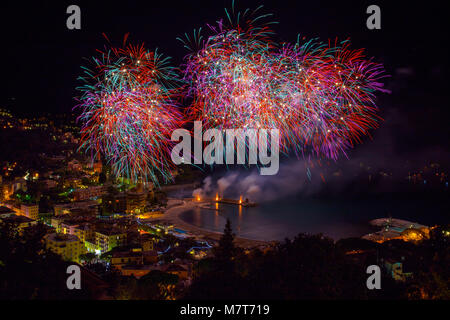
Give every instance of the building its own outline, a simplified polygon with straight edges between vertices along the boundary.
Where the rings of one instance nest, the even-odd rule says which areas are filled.
[[[82,165],[78,160],[74,159],[72,161],[68,162],[67,167],[69,171],[81,171],[82,169]]]
[[[95,238],[93,239],[89,239],[84,242],[86,248],[88,252],[93,253],[99,255],[101,253],[99,249],[97,247],[96,243]]]
[[[79,214],[90,215],[94,216],[98,214],[98,203],[93,200],[81,201],[59,204],[54,204],[54,212],[55,216],[65,215],[73,213],[74,214]]]
[[[51,233],[44,236],[46,247],[53,252],[61,256],[65,260],[79,262],[79,256],[87,251],[85,246],[76,236],[68,234]]]
[[[143,251],[147,251],[154,250],[154,246],[155,238],[153,235],[147,234],[141,234],[139,240],[140,243]]]
[[[77,201],[81,201],[101,197],[106,191],[106,187],[102,186],[93,186],[91,187],[78,189],[73,192],[74,200]]]
[[[12,186],[12,194],[20,190],[27,192],[27,181],[22,177],[16,177],[12,183],[11,188]]]
[[[143,263],[148,265],[149,264],[153,264],[158,262],[158,255],[157,251],[153,250],[147,250],[149,251],[144,251],[142,252],[143,258]]]
[[[122,276],[133,276],[138,279],[143,276],[154,270],[159,270],[159,268],[154,266],[144,265],[126,265],[121,268],[121,272]]]
[[[79,228],[79,223],[73,221],[67,220],[64,221],[60,223],[60,227],[61,233],[66,234],[75,235],[75,230],[78,226]]]
[[[200,260],[204,258],[208,255],[207,249],[201,248],[192,248],[189,252],[195,260]]]
[[[101,161],[99,160],[95,162],[94,162],[92,166],[93,169],[95,173],[101,173],[103,168],[103,165]]]
[[[120,193],[115,195],[111,194],[105,194],[102,198],[102,206],[107,213],[125,213],[127,209],[127,199],[126,194],[122,193]]]
[[[47,180],[43,180],[42,183],[45,189],[49,189],[54,188],[57,186],[57,181],[50,179],[45,179]]]
[[[128,265],[142,265],[143,263],[143,256],[142,251],[134,251],[130,250],[132,251],[122,252],[117,252],[113,253],[111,260],[111,264],[116,268],[120,270],[123,266]]]
[[[50,221],[51,226],[54,227],[57,233],[61,233],[62,232],[61,225],[64,220],[60,217],[52,217]]]
[[[404,230],[401,234],[402,239],[405,241],[409,241],[416,242],[421,241],[427,239],[429,239],[429,229],[427,228],[415,229],[417,228],[409,228]]]
[[[175,275],[176,275],[180,278],[179,279],[183,280],[187,279],[189,275],[188,268],[187,266],[183,266],[179,264],[169,264],[168,267],[165,268],[165,272]]]
[[[25,229],[29,227],[33,226],[37,224],[37,221],[34,220],[24,216],[18,215],[13,215],[15,214],[8,216],[0,219],[3,223],[4,223],[12,225],[16,232],[20,235],[22,235]]]
[[[95,232],[91,224],[87,223],[82,223],[80,224],[74,228],[74,235],[78,237],[83,243],[90,240],[95,239]]]
[[[132,191],[128,191],[126,195],[126,211],[129,213],[138,214],[144,211],[146,205],[147,193],[143,191],[138,191],[134,192]]]
[[[102,253],[112,250],[114,247],[126,245],[126,241],[127,237],[126,234],[119,230],[115,229],[102,229],[96,231],[95,239],[95,243],[98,250]]]
[[[12,185],[8,183],[5,183],[0,186],[0,199],[3,200],[9,200],[13,193],[12,189]]]
[[[20,210],[22,214],[31,219],[36,220],[38,219],[39,207],[37,204],[27,205],[29,204],[21,204],[21,208]]]

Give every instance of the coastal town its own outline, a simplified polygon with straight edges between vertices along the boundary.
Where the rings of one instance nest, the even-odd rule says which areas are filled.
[[[25,239],[34,227],[43,229],[41,241],[45,250],[52,252],[65,261],[79,265],[93,280],[93,286],[100,288],[110,288],[111,284],[106,280],[111,272],[123,279],[145,279],[150,275],[157,273],[176,277],[164,287],[163,299],[177,299],[187,290],[198,275],[198,269],[202,262],[214,257],[214,249],[220,245],[223,234],[202,228],[186,222],[180,218],[180,214],[195,208],[207,210],[213,215],[219,215],[219,204],[241,208],[259,206],[243,195],[236,199],[222,198],[218,193],[209,198],[200,196],[174,197],[178,189],[194,190],[200,182],[198,173],[193,173],[191,168],[183,166],[173,172],[176,181],[163,186],[156,186],[148,182],[133,182],[113,175],[110,167],[98,159],[92,159],[78,150],[78,130],[73,118],[60,119],[60,123],[47,118],[19,119],[6,110],[0,110],[0,124],[5,132],[14,132],[14,137],[37,142],[44,135],[51,143],[35,152],[32,147],[29,156],[2,162],[0,180],[0,224],[13,230],[17,237]],[[362,237],[358,240],[378,244],[387,243],[392,240],[416,243],[430,238],[430,234],[437,226],[428,227],[417,223],[390,218],[385,218],[368,222],[380,230]],[[384,256],[383,265],[386,274],[398,281],[406,281],[412,274],[403,267],[409,264],[404,254],[391,254]],[[235,237],[233,244],[250,257],[254,251],[269,252],[280,246],[280,241],[265,241]],[[358,256],[363,257],[375,249],[364,242],[363,249],[350,246],[345,250],[352,259]],[[113,299],[106,289],[96,294],[95,299]],[[433,175],[437,183],[445,183],[447,176],[443,173]],[[445,237],[449,236],[449,230],[440,228]],[[414,182],[421,176],[414,174]]]

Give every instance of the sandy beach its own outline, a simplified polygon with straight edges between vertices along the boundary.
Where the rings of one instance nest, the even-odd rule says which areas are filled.
[[[176,227],[184,230],[195,236],[197,239],[212,240],[216,241],[220,239],[222,233],[204,229],[185,222],[179,217],[181,213],[199,206],[200,204],[189,200],[169,199],[167,207],[168,207],[164,214],[156,215],[145,220],[150,221],[159,221],[172,224]],[[251,248],[261,246],[266,246],[270,244],[270,242],[259,240],[257,240],[235,237],[235,244],[240,247],[245,248]]]

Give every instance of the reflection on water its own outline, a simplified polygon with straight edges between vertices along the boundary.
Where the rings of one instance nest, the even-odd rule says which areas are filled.
[[[321,233],[334,239],[346,237],[359,237],[374,230],[367,224],[370,220],[391,215],[396,218],[403,219],[428,225],[443,223],[448,223],[449,206],[448,201],[437,206],[431,201],[419,197],[413,198],[395,199],[376,196],[371,199],[360,200],[314,199],[301,200],[293,198],[261,204],[256,207],[244,207],[237,205],[215,203],[215,210],[202,209],[198,208],[180,214],[181,219],[202,228],[222,232],[227,218],[231,221],[232,227],[237,236],[253,239],[270,240],[282,240],[287,237],[291,238],[301,232],[314,234]]]
[[[214,227],[217,229],[215,230],[219,229],[219,213],[217,210],[214,215]],[[216,203],[216,208],[218,211],[218,203]]]

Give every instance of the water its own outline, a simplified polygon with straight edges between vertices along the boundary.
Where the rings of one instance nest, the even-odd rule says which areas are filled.
[[[303,199],[296,197],[292,197],[261,204],[257,207],[251,207],[247,208],[233,205],[221,204],[215,204],[219,209],[219,211],[198,208],[182,213],[179,217],[186,222],[205,229],[222,232],[227,218],[231,221],[232,227],[237,236],[261,240],[282,240],[287,237],[291,238],[301,232],[313,234],[321,233],[336,240],[341,238],[352,237],[359,237],[375,230],[369,224],[370,220],[390,215],[395,218],[407,220],[431,226],[437,224],[449,223],[450,208],[448,199],[441,197],[433,198],[416,195],[407,195],[380,194],[376,195],[366,195],[364,199],[318,198]]]
[[[176,232],[184,234],[187,233],[185,230],[177,228],[174,228],[174,232],[175,230]]]

